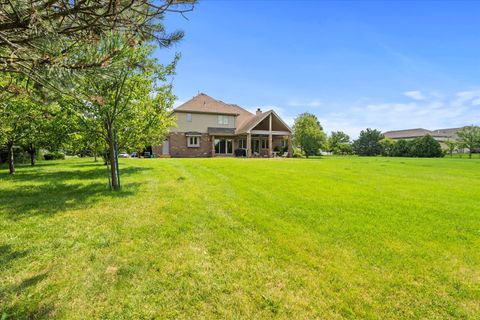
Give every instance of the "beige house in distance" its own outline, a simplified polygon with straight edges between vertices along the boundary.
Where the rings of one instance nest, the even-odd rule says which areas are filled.
[[[263,112],[258,108],[255,115],[235,104],[228,104],[201,93],[173,110],[173,115],[177,121],[177,126],[171,129],[163,144],[152,149],[157,156],[183,157],[198,157],[235,156],[257,157],[292,156],[292,131],[286,123],[272,110]],[[274,150],[284,150],[279,152]]]
[[[410,129],[390,131],[384,132],[383,134],[386,138],[390,138],[396,140],[409,140],[421,137],[427,135],[429,135],[439,142],[443,149],[447,147],[444,141],[457,141],[458,139],[457,133],[461,128],[451,128],[441,129],[429,130],[422,128],[416,128],[414,129]]]

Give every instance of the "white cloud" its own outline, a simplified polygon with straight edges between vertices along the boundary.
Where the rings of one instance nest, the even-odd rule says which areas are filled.
[[[411,98],[415,100],[423,100],[427,98],[422,94],[422,92],[421,91],[408,91],[404,92],[404,95]]]
[[[353,138],[357,137],[360,131],[368,127],[378,129],[382,131],[401,129],[418,128],[435,129],[453,127],[458,127],[473,124],[479,124],[480,118],[480,90],[474,90],[470,91],[465,91],[441,98],[440,95],[429,96],[422,100],[416,100],[412,102],[402,103],[391,102],[374,104],[362,102],[341,112],[329,113],[322,115],[319,117],[327,132],[341,130],[349,134]]]

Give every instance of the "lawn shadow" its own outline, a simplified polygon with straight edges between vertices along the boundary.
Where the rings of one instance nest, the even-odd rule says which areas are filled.
[[[24,257],[29,253],[26,251],[16,251],[12,250],[12,246],[8,244],[4,244],[6,245],[0,245],[0,265],[5,267],[9,265],[13,260]]]
[[[0,315],[1,319],[49,319],[54,312],[53,304],[42,304],[41,300],[37,300],[32,303],[27,299],[15,299],[18,301],[10,306],[0,309]],[[32,287],[34,287],[48,277],[48,272],[45,271],[22,280],[20,283],[11,285],[4,288],[2,288],[2,293],[0,297],[4,295],[8,297],[9,296],[19,297],[27,290]]]
[[[11,219],[16,220],[35,215],[49,216],[70,209],[86,208],[101,199],[110,198],[123,198],[136,194],[141,184],[134,182],[123,183],[121,191],[113,191],[108,187],[107,172],[106,167],[98,163],[93,166],[89,164],[84,164],[87,169],[79,170],[45,171],[32,169],[28,170],[19,170],[17,175],[8,178],[11,182],[19,182],[18,186],[10,187],[0,191],[0,215],[4,215]],[[126,178],[139,172],[150,169],[142,167],[131,167],[121,169],[121,177]]]

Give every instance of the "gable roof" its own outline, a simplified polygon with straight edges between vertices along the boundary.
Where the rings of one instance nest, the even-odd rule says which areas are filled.
[[[278,116],[274,110],[268,110],[270,111],[263,112],[254,116],[249,120],[244,123],[243,125],[238,127],[236,131],[236,134],[240,134],[249,132],[251,130],[266,118],[268,115],[273,114],[287,129],[290,133],[292,131],[288,125]]]
[[[199,93],[199,94],[183,104],[178,107],[174,109],[174,112],[187,112],[198,113],[215,114],[219,114],[232,115],[237,116],[237,121],[236,126],[239,127],[255,115],[235,104],[229,104],[219,100],[217,100],[203,93]]]

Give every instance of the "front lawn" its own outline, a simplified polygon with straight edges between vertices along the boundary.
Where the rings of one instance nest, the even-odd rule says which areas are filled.
[[[315,159],[121,159],[123,191],[115,193],[107,189],[106,168],[90,159],[43,162],[36,167],[19,167],[15,177],[10,177],[5,169],[0,169],[0,318],[127,319],[271,318],[310,319],[370,318],[375,319],[478,319],[480,309],[480,159],[347,158],[326,157]]]

